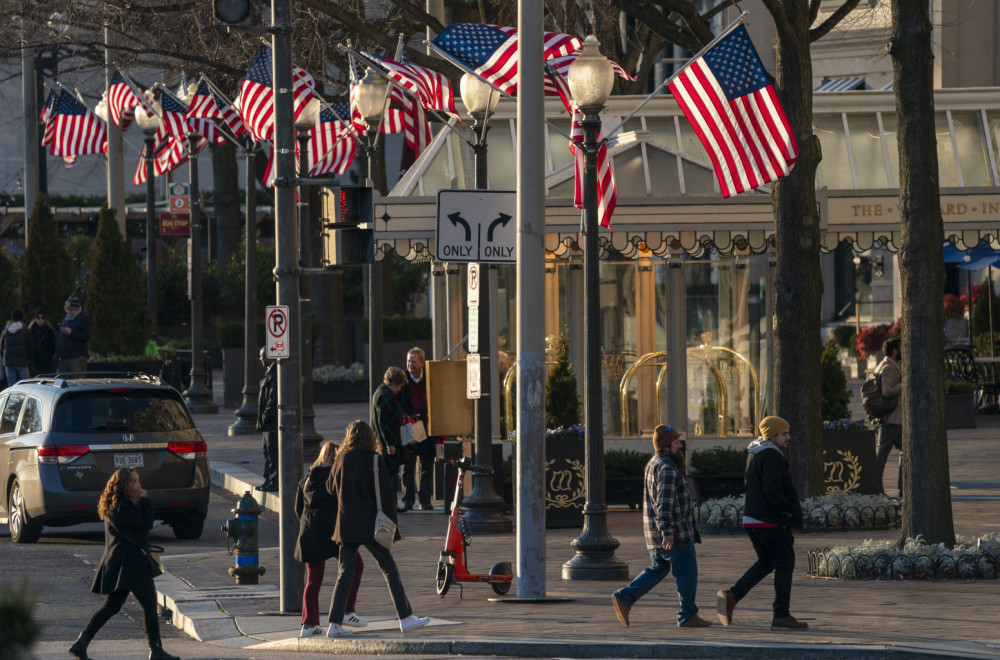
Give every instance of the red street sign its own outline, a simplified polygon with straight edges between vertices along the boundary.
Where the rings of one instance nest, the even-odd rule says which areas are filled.
[[[190,215],[177,213],[165,213],[160,215],[160,235],[180,235],[185,236],[190,234]]]

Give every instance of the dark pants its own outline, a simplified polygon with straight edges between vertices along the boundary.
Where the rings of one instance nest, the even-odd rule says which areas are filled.
[[[145,633],[150,644],[160,641],[160,635],[157,611],[156,593],[151,579],[148,588],[136,589],[133,594],[143,609]],[[86,625],[83,632],[93,638],[108,620],[120,611],[130,592],[124,588],[107,595],[104,603],[92,616]]]
[[[885,467],[892,448],[896,448],[900,452],[897,481],[898,495],[902,496],[901,452],[902,448],[902,426],[897,424],[883,423],[877,428],[876,471],[878,475],[880,489],[885,490],[882,487]]]
[[[773,603],[773,617],[777,618],[790,616],[789,608],[792,579],[795,562],[794,547],[794,540],[790,527],[747,527],[747,532],[757,556],[757,560],[744,574],[730,590],[737,600],[741,600],[763,579],[774,571],[774,581],[775,599]]]
[[[411,508],[416,500],[422,505],[430,505],[432,498],[432,484],[433,464],[436,453],[434,438],[429,437],[423,441],[408,446],[409,455],[403,466],[403,505]],[[416,468],[419,458],[419,470]]]
[[[323,583],[326,561],[312,562],[306,564],[306,582],[303,594],[303,610],[300,625],[310,625],[315,626],[319,625],[318,595]],[[346,603],[345,612],[355,612],[357,595],[359,590],[363,573],[364,565],[361,555],[356,553],[355,558],[354,577]]]
[[[276,431],[265,431],[263,435],[263,446],[264,462],[263,475],[264,481],[263,488],[277,487],[279,482],[278,474],[279,460],[279,449],[278,432]]]
[[[84,357],[66,358],[59,358],[59,371],[64,373],[83,372],[87,371],[88,358]]]
[[[340,550],[338,575],[331,602],[329,617],[329,623],[342,624],[347,608],[348,600],[354,577],[356,555],[359,547],[358,543],[343,543]],[[404,619],[412,614],[412,609],[405,594],[398,570],[390,551],[378,543],[373,542],[362,545],[372,554],[387,583],[398,619]]]

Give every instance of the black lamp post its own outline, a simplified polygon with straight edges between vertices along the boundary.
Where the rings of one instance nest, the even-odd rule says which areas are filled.
[[[583,113],[585,167],[584,176],[585,250],[584,259],[585,281],[585,403],[585,447],[587,499],[584,508],[584,531],[572,544],[577,554],[563,565],[562,576],[564,580],[623,580],[628,578],[628,566],[613,554],[619,543],[608,531],[605,486],[601,381],[601,357],[597,199],[597,135],[601,124],[599,113],[611,92],[614,73],[610,61],[599,53],[599,41],[591,34],[584,43],[581,55],[571,64],[567,76],[571,94]]]
[[[244,149],[246,174],[245,268],[244,325],[244,374],[243,401],[235,413],[237,420],[228,427],[228,436],[256,434],[258,382],[256,375],[256,365],[258,361],[256,330],[256,218],[255,157],[258,149],[253,142],[248,140]]]
[[[146,240],[146,254],[147,306],[151,322],[151,336],[156,337],[158,329],[158,302],[156,280],[156,241],[155,200],[155,173],[154,162],[155,136],[161,120],[157,114],[147,115],[143,108],[139,106],[135,114],[136,123],[145,135],[144,144],[144,150],[146,174],[146,195],[147,199],[145,224]]]
[[[490,350],[492,331],[490,319],[490,309],[492,293],[488,275],[482,279],[488,284],[480,287],[478,336],[485,349],[481,358],[480,389],[481,395],[475,405],[476,428],[475,443],[475,462],[485,466],[492,464],[492,409],[491,376],[493,357]],[[473,119],[474,142],[472,146],[475,158],[475,189],[488,189],[487,140],[488,121],[499,100],[500,94],[471,74],[464,74],[461,80],[461,97],[468,113]],[[496,534],[509,533],[513,526],[512,520],[503,515],[504,500],[496,493],[493,476],[473,476],[473,491],[463,500],[461,508],[463,521],[472,534]]]

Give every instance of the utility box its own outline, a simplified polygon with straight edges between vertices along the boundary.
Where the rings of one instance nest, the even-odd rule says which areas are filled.
[[[428,436],[449,436],[470,435],[474,433],[474,412],[473,401],[466,397],[466,361],[445,360],[447,361],[429,361],[425,363],[425,373],[427,380]]]
[[[350,265],[368,264],[374,262],[374,234],[371,228],[359,228],[359,224],[371,227],[373,220],[373,196],[371,187],[353,186],[334,187],[321,189],[322,215],[323,266],[327,268]]]

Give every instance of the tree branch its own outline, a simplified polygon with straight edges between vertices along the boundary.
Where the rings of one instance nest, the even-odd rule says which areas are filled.
[[[852,11],[856,8],[861,0],[845,0],[844,4],[842,5],[829,17],[819,26],[810,30],[809,35],[810,43],[814,42],[826,35]]]

